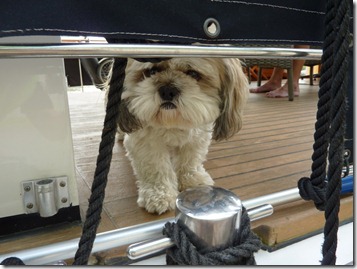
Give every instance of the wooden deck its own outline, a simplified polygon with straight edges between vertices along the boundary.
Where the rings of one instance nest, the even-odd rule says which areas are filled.
[[[205,166],[217,185],[235,192],[243,201],[255,197],[297,187],[297,182],[301,177],[310,175],[311,159],[317,99],[318,86],[309,86],[307,80],[301,82],[301,95],[291,102],[286,99],[273,99],[265,98],[263,94],[251,94],[245,111],[244,122],[242,131],[229,140],[218,143],[212,142]],[[77,177],[80,199],[81,213],[84,217],[94,173],[104,115],[104,93],[94,89],[87,91],[68,91]],[[131,167],[126,157],[122,142],[115,144],[101,224],[98,232],[116,229],[141,223],[174,216],[174,212],[169,212],[159,216],[147,213],[144,209],[139,208],[136,203],[137,195],[135,181]],[[312,204],[302,200],[275,208],[275,212],[272,216],[252,223],[252,227],[262,238],[267,247],[278,247],[300,238],[308,234],[320,231],[324,225],[324,218],[323,213],[317,211]],[[353,215],[353,196],[347,196],[342,199],[341,204],[340,221],[350,220]],[[61,241],[80,236],[80,226],[62,228],[63,235]],[[12,251],[24,247],[27,238],[18,238],[23,244],[12,245]],[[6,245],[8,250],[12,239],[0,244],[0,254]],[[43,236],[43,240],[51,241],[51,230]],[[33,245],[40,245],[45,242],[40,239]],[[52,241],[59,241],[56,237]]]

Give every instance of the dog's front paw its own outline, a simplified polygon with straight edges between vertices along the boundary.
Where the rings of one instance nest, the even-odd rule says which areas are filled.
[[[139,190],[139,196],[137,202],[139,206],[144,208],[150,213],[154,213],[161,214],[167,211],[176,209],[175,208],[175,204],[176,198],[178,194],[178,191],[171,190],[160,190],[153,188],[143,190]]]
[[[192,172],[181,175],[179,179],[179,190],[182,191],[187,190],[185,189],[206,185],[214,185],[214,182],[210,176],[206,171],[194,171],[196,172]]]

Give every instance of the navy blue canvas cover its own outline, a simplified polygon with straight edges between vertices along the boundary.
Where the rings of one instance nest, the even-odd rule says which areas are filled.
[[[224,0],[84,0],[0,0],[0,37],[11,36],[36,35],[68,35],[101,36],[124,40],[156,40],[169,43],[184,43],[188,44],[196,42],[214,44],[259,43],[300,44],[321,45],[323,38],[323,27],[325,11],[325,1],[321,0],[248,0],[244,1]],[[217,20],[221,28],[220,34],[214,38],[208,37],[203,29],[204,22],[209,18],[213,18]]]

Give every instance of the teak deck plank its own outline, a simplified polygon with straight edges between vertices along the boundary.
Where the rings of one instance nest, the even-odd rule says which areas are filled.
[[[325,220],[324,211],[317,211],[313,205],[312,207],[312,202],[297,201],[286,205],[278,206],[275,213],[272,216],[268,217],[264,220],[259,220],[252,223],[252,229],[261,237],[264,244],[273,248],[276,248],[288,243],[300,240],[305,237],[318,231],[322,231]],[[339,219],[340,223],[346,221],[351,221],[353,214],[353,196],[346,196],[341,198],[340,205]],[[269,224],[272,220],[273,225]]]

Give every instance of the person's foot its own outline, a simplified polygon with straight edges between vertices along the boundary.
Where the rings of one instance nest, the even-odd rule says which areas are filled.
[[[273,91],[281,87],[281,83],[276,82],[272,81],[268,81],[263,85],[259,87],[255,88],[249,89],[250,93],[264,93],[268,92]]]
[[[287,97],[289,96],[288,91],[288,87],[287,83],[283,85],[283,86],[276,89],[272,91],[266,93],[266,97],[271,98],[280,98]],[[293,87],[294,91],[294,96],[297,97],[299,96],[299,87],[298,85],[294,85]]]

